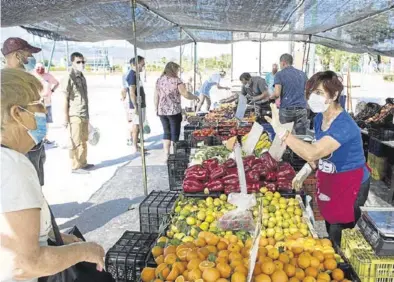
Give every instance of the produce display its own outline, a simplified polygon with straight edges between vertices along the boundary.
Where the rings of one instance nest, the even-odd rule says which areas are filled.
[[[192,133],[194,137],[200,137],[215,136],[217,135],[217,131],[212,128],[204,128],[200,130],[196,130],[192,132],[194,133]]]
[[[386,128],[388,129],[393,128],[394,101],[394,98],[388,98],[385,105],[381,106],[375,103],[368,103],[363,110],[354,117],[358,125],[362,128]]]
[[[223,192],[227,194],[235,192],[240,192],[239,178],[235,160],[231,158],[220,164],[217,158],[211,158],[203,161],[201,165],[194,165],[188,168],[185,172],[185,176],[183,184],[183,191],[187,193],[194,193],[203,192],[206,187],[211,192]],[[266,152],[259,158],[252,156],[247,156],[243,158],[244,169],[245,173],[248,193],[252,193],[259,192],[261,187],[265,187],[270,191],[292,191],[292,187],[291,182],[296,174],[291,165],[285,162],[279,163],[272,158],[270,154]]]
[[[226,147],[222,145],[220,146],[210,146],[200,147],[191,159],[191,163],[194,164],[202,164],[205,160],[209,159],[214,158],[218,159],[219,163],[223,163],[224,161],[228,159],[228,158],[231,153],[231,151],[226,148]]]

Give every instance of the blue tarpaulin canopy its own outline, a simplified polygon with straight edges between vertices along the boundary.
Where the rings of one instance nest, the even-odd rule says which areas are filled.
[[[241,41],[280,41],[306,41],[352,52],[366,52],[390,56],[394,56],[394,0],[388,0],[220,0],[138,0],[136,12],[137,34],[137,44],[139,48],[148,49],[171,47],[193,42],[226,43]],[[57,40],[84,41],[96,41],[122,39],[132,41],[133,33],[130,1],[121,0],[1,0],[2,14],[2,27],[21,26],[33,34]]]

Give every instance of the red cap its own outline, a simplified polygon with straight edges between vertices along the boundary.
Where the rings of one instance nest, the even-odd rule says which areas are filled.
[[[41,51],[41,48],[34,47],[32,46],[26,41],[20,38],[14,37],[16,38],[13,37],[9,38],[4,42],[3,47],[1,50],[2,54],[5,56],[11,53],[21,50],[28,51],[32,53],[37,53]]]

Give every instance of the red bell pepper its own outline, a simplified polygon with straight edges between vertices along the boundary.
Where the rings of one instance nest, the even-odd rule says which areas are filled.
[[[279,166],[279,173],[278,171],[277,176],[278,178],[281,177],[288,179],[293,179],[296,175],[296,173],[294,169],[290,164],[285,164],[287,165],[283,165]]]
[[[275,172],[268,172],[265,177],[266,180],[272,182],[276,181],[277,176]]]
[[[252,167],[253,170],[256,170],[260,172],[264,170],[265,168],[263,164],[261,163],[257,163],[259,164],[254,164]]]
[[[251,164],[252,168],[253,167],[256,165],[261,164],[259,165],[263,164],[263,161],[261,159],[257,158],[253,160]]]
[[[225,170],[224,166],[220,165],[219,166],[212,170],[210,174],[210,179],[212,180],[219,179],[225,176],[226,174],[226,168]]]
[[[254,165],[252,164],[253,162],[256,158],[255,156],[251,155],[249,156],[247,156],[243,158],[243,161],[244,165],[246,164],[250,166],[250,167]]]
[[[193,178],[200,181],[206,181],[208,177],[208,173],[207,170],[203,169],[205,170],[200,170],[190,171],[186,173],[185,178]]]
[[[293,191],[292,187],[292,183],[290,182],[276,182],[278,192],[279,191],[287,192],[291,192]]]
[[[260,189],[260,183],[258,182],[250,182],[252,183],[247,183],[247,192],[250,193],[258,193]]]
[[[204,190],[204,185],[200,182],[196,180],[189,178],[188,178],[184,180],[183,184],[183,188],[184,192],[191,193],[203,192]]]
[[[208,169],[208,171],[211,171],[219,165],[218,159],[214,158],[213,158],[211,159],[210,159],[203,161],[202,166],[206,169]]]
[[[225,176],[222,180],[225,185],[238,184],[239,184],[239,180],[238,175],[232,174]]]
[[[228,168],[226,169],[227,173],[227,175],[234,174],[238,176],[238,170],[235,166],[234,168]]]
[[[267,183],[265,186],[269,191],[274,192],[276,191],[276,187],[277,189],[276,183]]]
[[[265,152],[261,157],[262,161],[267,165],[269,170],[272,171],[277,171],[278,167],[278,164],[276,160],[267,152]]]
[[[234,159],[229,159],[222,164],[227,168],[232,168],[236,167],[236,163]]]
[[[225,194],[235,193],[239,193],[241,191],[239,185],[226,185],[225,188],[224,193],[225,191]]]
[[[214,181],[210,181],[206,186],[210,192],[223,192],[224,190],[224,186],[221,180],[212,180]]]
[[[185,170],[185,174],[189,173],[187,172],[197,171],[206,170],[200,165],[194,165],[192,166],[191,166]]]
[[[250,165],[246,164],[244,164],[244,169],[245,173],[251,170],[252,169]]]
[[[255,170],[251,169],[253,170],[247,172],[246,175],[246,181],[253,182],[258,182],[260,179],[260,172],[256,170]]]

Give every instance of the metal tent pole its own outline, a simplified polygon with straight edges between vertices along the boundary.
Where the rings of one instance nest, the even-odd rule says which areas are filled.
[[[231,43],[231,81],[233,81],[233,70],[234,72],[233,63],[233,50],[234,52],[233,48],[234,50],[233,46],[233,43]]]
[[[66,70],[69,71],[69,48],[68,41],[66,41]]]
[[[197,42],[194,42],[194,80],[193,78],[194,85],[193,90],[195,95],[196,91],[196,87],[197,83],[196,84],[197,74]]]
[[[41,50],[40,54],[41,56],[41,61],[44,65],[45,67],[44,58],[44,53],[42,45],[42,39],[43,38],[39,37],[39,42]]]
[[[262,76],[262,67],[261,69],[262,61],[262,45],[261,38],[261,34],[260,32],[259,48],[259,76]]]
[[[308,77],[310,67],[309,60],[310,51],[311,45],[311,35],[309,35],[309,39],[307,52],[306,56],[305,67],[305,72]]]
[[[51,52],[50,58],[48,62],[47,71],[48,73],[50,70],[50,69],[53,57],[56,44],[56,40],[54,40]]]
[[[136,81],[137,99],[138,111],[139,117],[140,131],[141,155],[142,163],[143,177],[144,193],[147,197],[148,194],[146,164],[144,146],[143,122],[142,117],[141,101],[140,84],[140,73],[138,65],[137,41],[136,20],[135,11],[137,7],[136,0],[131,0],[132,12],[133,28],[134,50],[136,70]]]
[[[179,56],[180,74],[180,79],[182,76],[182,27],[180,27],[180,44],[179,55],[180,57]]]

